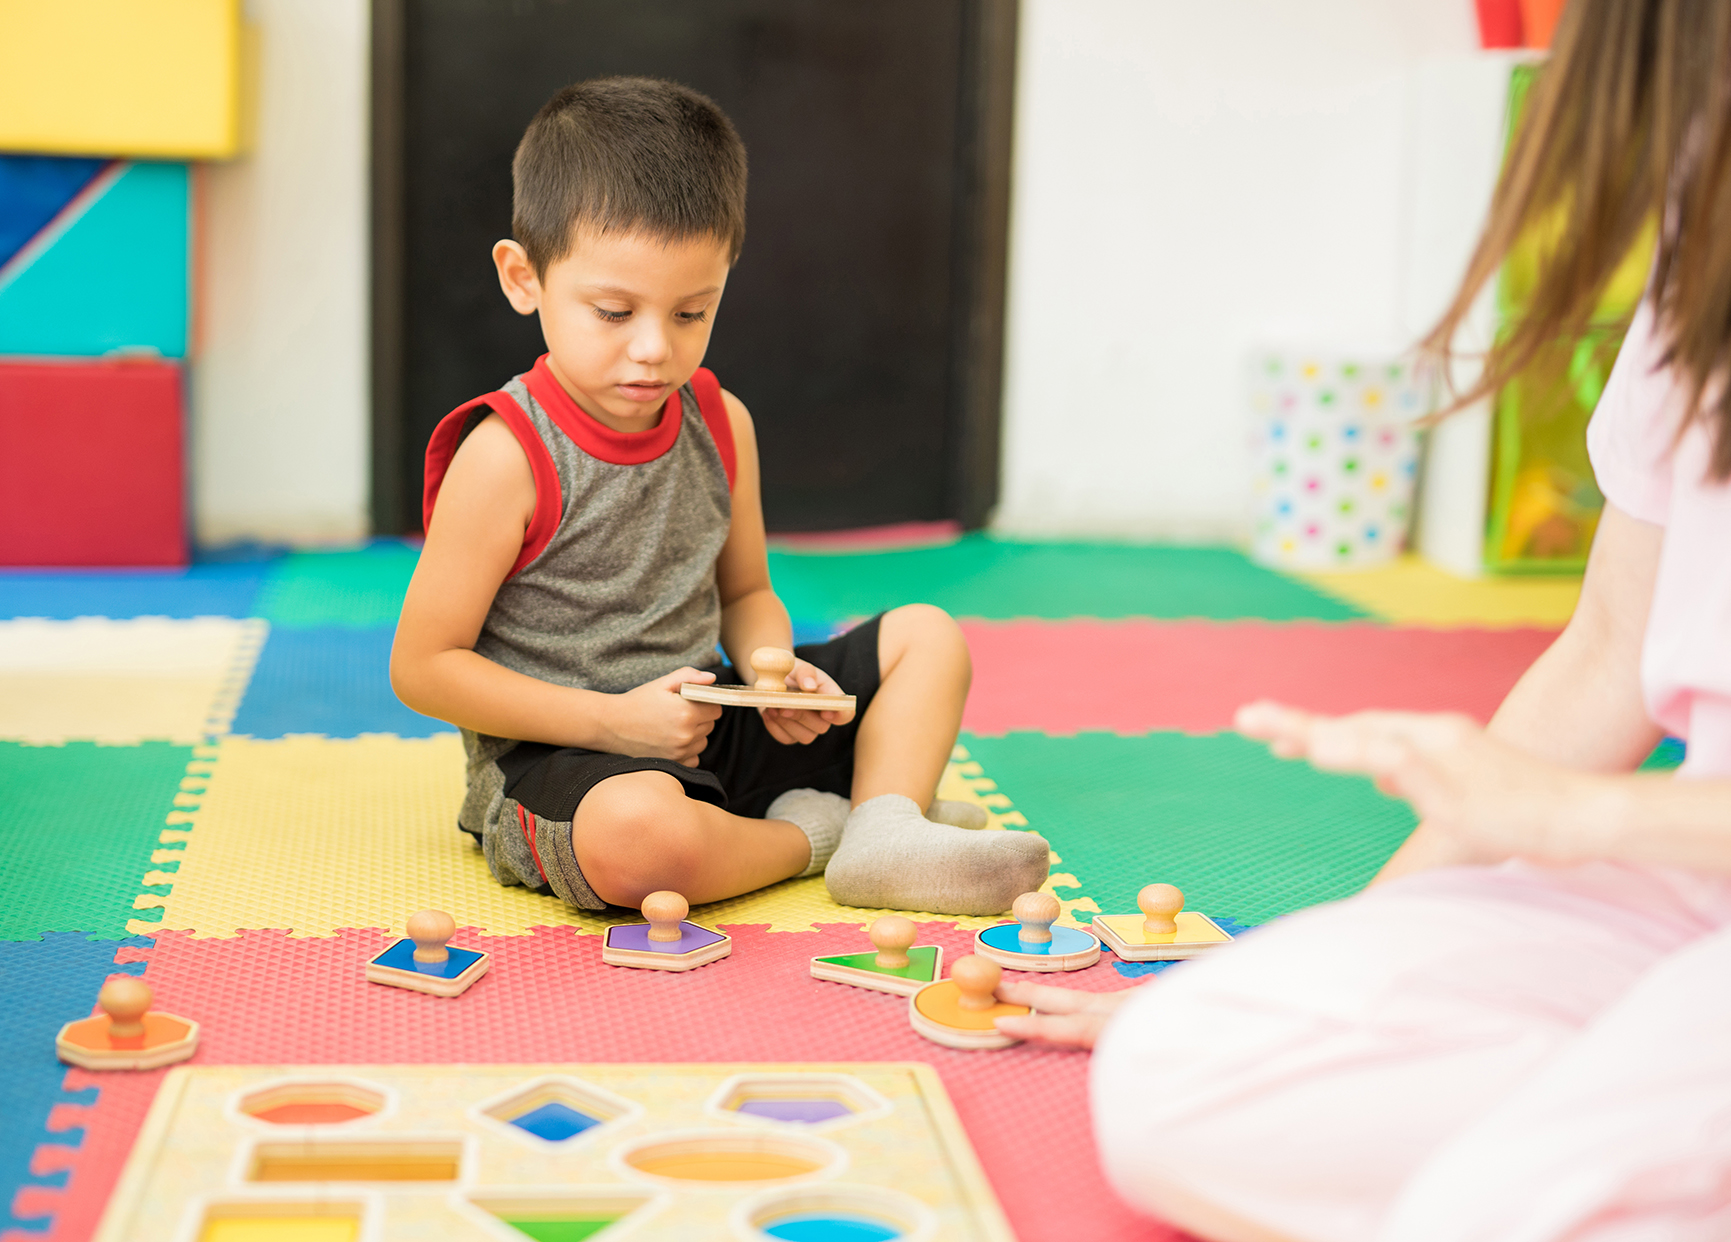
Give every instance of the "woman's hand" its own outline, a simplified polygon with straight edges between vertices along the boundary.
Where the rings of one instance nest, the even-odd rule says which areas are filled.
[[[998,998],[1009,1003],[1029,1006],[1038,1012],[1025,1016],[1000,1018],[995,1021],[998,1031],[1015,1038],[1056,1047],[1091,1049],[1109,1019],[1135,989],[1098,993],[1018,981],[1001,983],[995,992]]]
[[[1613,778],[1573,771],[1544,762],[1492,737],[1471,718],[1453,714],[1366,712],[1327,718],[1263,700],[1239,709],[1235,726],[1247,736],[1267,741],[1276,756],[1305,759],[1321,770],[1358,773],[1371,776],[1380,790],[1410,802],[1431,835],[1449,840],[1451,861],[1493,863],[1516,855],[1564,864],[1604,855],[1616,791]]]
[[[807,744],[834,725],[846,724],[854,718],[853,710],[814,711],[805,709],[762,708],[761,713],[765,726],[773,738],[783,744]],[[788,688],[808,693],[839,694],[846,693],[827,673],[804,660],[796,660],[794,668],[787,680]]]

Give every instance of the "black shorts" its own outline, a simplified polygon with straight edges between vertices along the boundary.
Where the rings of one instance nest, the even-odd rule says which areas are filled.
[[[831,675],[844,692],[857,696],[855,718],[847,724],[834,726],[807,745],[785,745],[772,738],[755,708],[723,707],[695,768],[659,758],[639,758],[524,741],[496,761],[504,777],[504,795],[547,821],[571,821],[581,800],[600,780],[634,771],[664,771],[682,781],[686,793],[746,817],[762,818],[773,800],[788,789],[811,788],[847,797],[851,795],[856,731],[880,683],[878,642],[881,614],[826,643],[795,646],[796,655]],[[718,685],[743,684],[731,666],[717,664]]]

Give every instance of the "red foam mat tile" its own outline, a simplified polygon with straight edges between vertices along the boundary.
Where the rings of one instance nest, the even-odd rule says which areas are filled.
[[[1088,730],[1137,734],[1159,731],[1207,733],[1228,729],[1237,706],[1265,696],[1320,712],[1346,712],[1370,708],[1463,712],[1486,721],[1521,674],[1556,637],[1551,629],[1441,630],[1390,627],[1375,623],[1157,621],[1148,619],[1040,621],[963,620],[976,671],[963,720],[963,731],[990,736],[1024,730],[1064,736]]]
[[[602,966],[599,938],[574,936],[570,929],[539,929],[533,936],[492,938],[462,932],[453,941],[493,953],[491,972],[452,1001],[365,983],[362,968],[387,942],[379,931],[346,931],[334,938],[293,939],[280,932],[247,932],[232,940],[198,940],[173,932],[159,935],[146,975],[161,1008],[201,1022],[201,1047],[192,1064],[461,1063],[474,1062],[919,1060],[937,1067],[1008,1216],[1023,1242],[1171,1242],[1181,1236],[1124,1208],[1102,1180],[1087,1114],[1085,1055],[1022,1047],[987,1053],[954,1052],[920,1038],[907,1026],[905,999],[810,979],[809,957],[864,947],[857,928],[775,934],[756,926],[728,928],[736,943],[731,957],[683,975]],[[50,1239],[79,1242],[91,1236],[163,1072],[104,1076]],[[1090,990],[1117,990],[1125,983],[1106,961],[1061,982]],[[942,944],[950,955],[968,951],[971,933],[926,923],[922,942]],[[74,1072],[79,1087],[99,1078]]]

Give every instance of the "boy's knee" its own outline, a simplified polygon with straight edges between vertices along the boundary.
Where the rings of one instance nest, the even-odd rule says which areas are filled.
[[[682,891],[700,866],[704,837],[699,820],[700,807],[685,795],[683,783],[667,772],[639,771],[608,778],[597,784],[581,801],[573,827],[573,842],[579,865],[593,892],[611,905],[636,906],[649,893],[663,889]]]
[[[966,639],[959,624],[944,609],[928,604],[910,604],[886,612],[881,622],[880,654],[884,657],[886,666],[897,663],[903,655],[918,652],[921,656],[939,660],[956,669],[965,677],[971,677],[971,659]]]

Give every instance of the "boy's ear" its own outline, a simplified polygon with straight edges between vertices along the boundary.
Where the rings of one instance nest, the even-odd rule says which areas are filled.
[[[538,310],[541,293],[540,283],[523,247],[517,241],[506,239],[495,243],[492,253],[502,290],[513,308],[521,315],[530,315]]]

